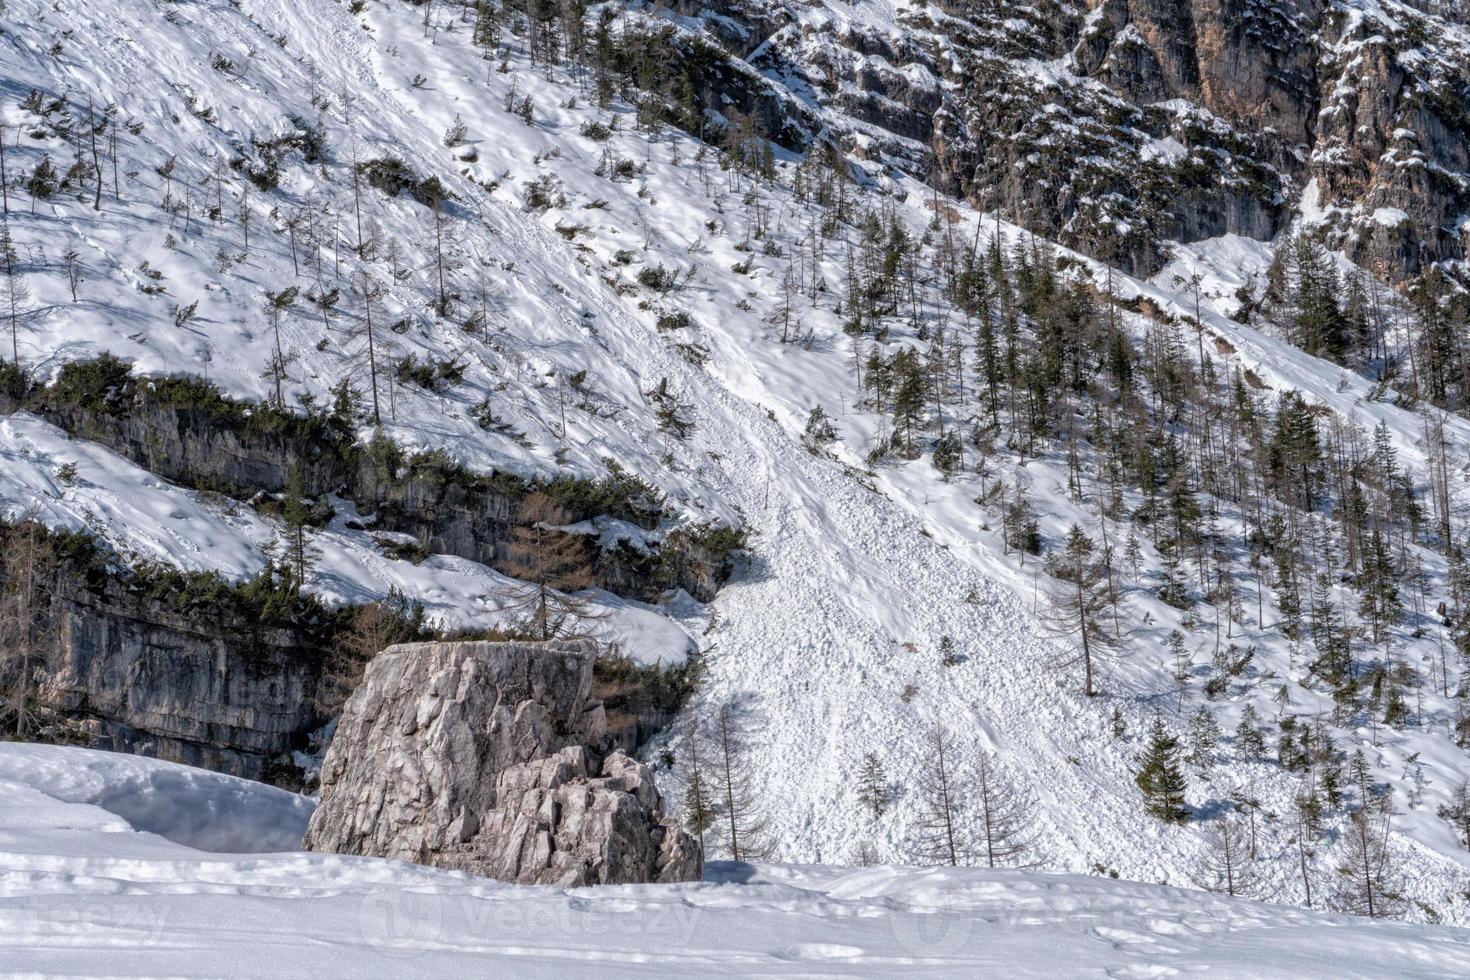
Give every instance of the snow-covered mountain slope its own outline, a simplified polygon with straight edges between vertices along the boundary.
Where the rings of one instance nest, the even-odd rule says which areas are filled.
[[[1460,929],[1361,921],[1162,887],[1071,875],[893,868],[850,870],[816,866],[716,865],[701,884],[562,889],[511,886],[389,861],[290,853],[309,813],[300,798],[256,784],[174,765],[78,749],[0,744],[0,964],[17,974],[204,977],[441,976],[448,970],[530,977],[868,976],[1149,976],[1206,969],[1213,976],[1446,977],[1470,971],[1470,935]]]
[[[1465,851],[1437,815],[1468,768],[1452,736],[1457,703],[1445,685],[1421,685],[1416,723],[1387,730],[1357,714],[1340,719],[1305,667],[1304,642],[1283,639],[1276,599],[1252,594],[1229,642],[1257,648],[1251,671],[1207,703],[1201,690],[1220,616],[1186,615],[1155,596],[1163,556],[1143,535],[1128,658],[1101,670],[1102,699],[1084,698],[1074,673],[1049,670],[1062,646],[1039,622],[1049,577],[1003,542],[996,488],[1028,483],[1042,543],[1055,551],[1071,525],[1123,535],[1121,521],[1102,517],[1104,474],[1090,446],[1083,492],[1076,493],[1061,440],[1031,453],[1013,425],[970,446],[957,473],[882,451],[895,431],[856,378],[870,354],[919,349],[945,327],[967,361],[976,356],[973,324],[927,273],[877,335],[847,332],[843,274],[871,236],[865,216],[918,239],[1010,253],[1036,244],[1023,230],[877,167],[854,164],[849,219],[828,222],[813,164],[781,154],[765,178],[728,166],[712,148],[667,127],[645,132],[630,101],[597,107],[592,71],[531,63],[522,36],[508,28],[503,59],[483,57],[466,7],[382,2],[358,11],[328,1],[14,3],[5,30],[7,166],[25,175],[47,155],[64,171],[92,106],[117,105],[117,180],[105,129],[100,210],[86,179],[36,204],[12,187],[10,225],[33,296],[15,330],[22,364],[45,380],[65,362],[110,350],[146,373],[195,372],[241,397],[324,404],[342,380],[379,392],[382,430],[409,447],[444,449],[473,470],[601,476],[609,457],[667,493],[678,520],[740,522],[751,535],[750,559],[704,613],[675,596],[666,622],[626,624],[624,645],[651,660],[695,633],[703,648],[701,688],[653,758],[726,703],[740,707],[754,730],[748,764],[779,859],[837,864],[856,861],[864,844],[883,862],[906,862],[921,803],[912,778],[934,725],[948,726],[967,751],[991,748],[1040,798],[1036,826],[1054,869],[1191,883],[1207,849],[1201,831],[1240,792],[1261,802],[1268,896],[1306,901],[1290,817],[1301,779],[1274,762],[1244,760],[1228,737],[1190,782],[1196,825],[1167,826],[1144,813],[1134,781],[1144,728],[1160,706],[1177,728],[1206,703],[1231,733],[1247,711],[1322,723],[1342,750],[1363,749],[1373,784],[1399,788],[1391,847],[1412,916],[1470,922]],[[1177,330],[1193,348],[1194,299],[1175,277],[1214,270],[1198,312],[1219,371],[1249,372],[1262,398],[1297,389],[1338,424],[1383,425],[1404,466],[1423,479],[1431,466],[1423,416],[1381,400],[1370,381],[1290,347],[1278,324],[1241,325],[1225,316],[1246,261],[1269,265],[1270,250],[1226,238],[1179,250],[1162,275],[1137,281],[1061,249],[1070,276],[1137,308],[1108,310],[1140,349]],[[94,525],[125,550],[241,577],[260,565],[271,521],[243,507],[233,513],[19,414],[0,428],[5,450],[21,461],[0,478],[11,517],[33,500],[55,525]],[[380,596],[394,585],[425,601],[447,626],[493,619],[497,572],[439,556],[419,566],[390,559],[346,523],[323,530],[311,588],[338,602]],[[449,191],[442,212],[353,179],[354,163],[396,159]],[[1393,632],[1394,657],[1432,677],[1445,666],[1436,623],[1422,608]],[[407,356],[464,366],[462,380],[428,389],[410,380],[373,383],[370,358]],[[886,817],[870,818],[854,800],[854,771],[869,751],[884,760],[898,793]],[[1331,890],[1346,811],[1333,813],[1309,879]],[[980,409],[966,382],[928,425],[968,431]],[[1465,422],[1431,412],[1459,453],[1449,503],[1463,515]],[[1188,635],[1187,697],[1176,702],[1169,634]],[[802,434],[814,406],[831,415],[836,441],[813,451]],[[1406,546],[1442,595],[1446,562],[1417,543]],[[1247,505],[1219,499],[1217,521],[1229,533],[1247,525]],[[279,309],[279,343],[268,300],[294,284],[300,296]],[[392,355],[365,350],[369,314]],[[68,251],[83,274],[72,300]],[[364,404],[357,415],[362,440],[374,430]],[[338,289],[336,306],[310,301]],[[53,478],[71,460],[76,479]]]

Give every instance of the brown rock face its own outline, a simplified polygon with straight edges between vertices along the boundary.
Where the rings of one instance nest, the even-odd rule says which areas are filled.
[[[595,647],[588,642],[516,643],[453,642],[392,646],[374,659],[344,712],[323,765],[321,802],[306,838],[307,849],[398,858],[517,882],[566,886],[697,879],[703,870],[701,848],[667,815],[650,769],[618,751],[598,757],[605,721],[601,703],[590,697]]]

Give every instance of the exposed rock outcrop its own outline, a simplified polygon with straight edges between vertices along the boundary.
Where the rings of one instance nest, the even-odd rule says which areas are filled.
[[[1361,4],[1351,0],[1044,0],[1025,5],[995,5],[966,0],[892,6],[892,19],[853,17],[816,5],[793,6],[774,0],[710,0],[685,6],[728,50],[821,109],[826,133],[864,157],[920,177],[1061,242],[1143,273],[1159,268],[1170,240],[1189,241],[1229,233],[1269,240],[1291,221],[1305,192],[1311,215],[1325,224],[1331,244],[1395,282],[1405,282],[1432,261],[1462,264],[1470,247],[1470,160],[1470,47],[1464,39],[1465,6],[1457,3]]]
[[[56,574],[54,600],[48,604],[42,627],[56,641],[47,649],[34,704],[45,719],[61,724],[67,736],[107,750],[125,751],[289,786],[298,786],[300,774],[289,764],[292,750],[304,748],[309,733],[324,723],[318,700],[324,654],[317,639],[299,629],[263,624],[217,603],[203,607],[176,596],[156,596],[137,589],[138,583],[67,565]]]
[[[590,696],[596,647],[588,642],[447,642],[392,646],[375,657],[344,712],[322,768],[320,803],[306,840],[307,849],[402,859],[523,883],[565,885],[694,880],[703,870],[700,848],[666,813],[650,769],[616,750],[603,757],[605,718],[602,704]]]

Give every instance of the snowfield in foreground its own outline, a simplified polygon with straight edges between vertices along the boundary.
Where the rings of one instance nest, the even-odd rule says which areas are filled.
[[[702,884],[565,890],[511,886],[394,862],[289,852],[310,815],[311,801],[262,785],[152,760],[71,748],[0,743],[0,969],[9,974],[158,976],[442,976],[461,969],[478,976],[556,977],[695,976],[1155,976],[1208,971],[1211,976],[1448,977],[1470,975],[1470,931],[1329,916],[1159,886],[1070,875],[916,869],[714,865]]]

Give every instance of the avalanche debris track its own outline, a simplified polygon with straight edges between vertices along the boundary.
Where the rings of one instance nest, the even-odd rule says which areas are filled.
[[[1163,834],[1139,807],[1124,760],[1108,750],[1101,710],[1077,704],[1066,678],[1046,669],[1059,650],[1035,632],[1036,619],[1010,584],[997,581],[934,541],[921,518],[885,496],[865,489],[835,462],[808,452],[760,406],[687,363],[590,276],[564,279],[568,309],[592,309],[598,335],[640,379],[666,378],[697,408],[699,426],[679,458],[708,496],[743,516],[754,542],[752,563],[713,603],[719,624],[709,637],[708,673],[689,718],[705,716],[730,702],[755,714],[757,736],[753,762],[778,855],[784,859],[842,863],[856,860],[856,844],[875,836],[852,796],[852,772],[866,750],[884,746],[897,758],[916,758],[931,725],[942,724],[962,733],[974,728],[1039,790],[1049,830],[1047,845],[1060,867],[1125,866],[1138,878],[1177,879],[1197,841]],[[360,102],[411,117],[364,62],[372,58],[357,29],[332,25],[333,15],[271,2],[254,4],[269,23],[291,24],[291,34],[362,58]],[[489,201],[479,213],[506,250],[534,268],[567,268],[566,245],[542,225]],[[936,645],[943,634],[953,636],[971,656],[962,667],[942,667]],[[881,829],[890,854],[901,854],[909,826],[900,818]],[[422,150],[431,154],[436,133],[425,132]],[[910,683],[919,689],[911,704],[901,698]]]

